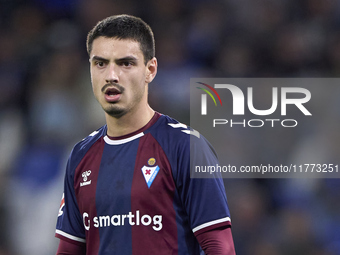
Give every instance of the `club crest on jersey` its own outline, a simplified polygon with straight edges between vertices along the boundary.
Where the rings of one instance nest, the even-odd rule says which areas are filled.
[[[150,158],[148,161],[148,165],[151,166],[152,166],[156,163],[156,159],[154,158]]]
[[[84,171],[82,174],[83,180],[84,181],[80,183],[80,187],[85,186],[91,184],[91,180],[88,180],[89,175],[90,177],[91,171],[92,170],[87,170],[89,171]]]
[[[141,169],[144,177],[148,187],[149,189],[151,185],[159,171],[159,167],[158,165],[153,167],[147,166],[143,166]]]

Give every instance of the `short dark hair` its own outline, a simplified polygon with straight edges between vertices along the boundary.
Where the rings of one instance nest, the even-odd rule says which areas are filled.
[[[155,56],[155,45],[154,36],[152,30],[149,25],[139,18],[131,15],[122,14],[124,15],[116,15],[108,17],[101,21],[88,33],[87,40],[87,51],[90,56],[92,49],[93,41],[97,38],[102,36],[108,38],[126,39],[130,39],[139,43],[140,44],[140,48],[143,54],[145,64],[151,59]]]

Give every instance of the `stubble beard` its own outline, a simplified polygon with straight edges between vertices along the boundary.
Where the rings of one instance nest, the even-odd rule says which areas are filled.
[[[115,118],[119,118],[125,115],[128,111],[125,109],[116,105],[115,103],[112,103],[108,106],[104,107],[104,106],[102,107],[105,112],[106,113],[110,116]]]
[[[102,108],[106,114],[107,113],[110,116],[117,118],[119,118],[126,114],[127,110],[122,107],[120,107],[116,104],[118,103],[109,103],[109,105],[102,105]],[[116,83],[107,83],[109,84],[105,84],[101,90],[104,94],[104,92],[107,88],[112,86],[116,88],[121,93],[123,93],[125,89],[124,88],[124,87]]]
[[[126,114],[135,110],[137,110],[134,108],[138,107],[139,102],[141,102],[144,95],[144,93],[140,91],[140,93],[136,93],[132,98],[134,98],[134,102],[129,104],[125,106],[119,106],[119,102],[120,101],[111,103],[104,105],[102,105],[102,109],[103,109],[105,113],[112,117],[116,118],[120,118]],[[116,83],[114,84],[107,84],[102,88],[102,92],[104,92],[107,86],[109,86],[113,85],[123,94],[125,90],[125,88]]]

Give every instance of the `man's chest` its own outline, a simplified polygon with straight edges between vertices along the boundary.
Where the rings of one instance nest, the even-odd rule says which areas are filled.
[[[75,191],[80,213],[89,212],[94,215],[120,215],[124,214],[135,213],[137,210],[151,215],[155,215],[167,208],[173,207],[173,200],[175,188],[170,164],[164,152],[157,142],[151,139],[139,139],[126,144],[115,146],[105,144],[102,148],[95,148],[86,155],[75,171],[74,184]]]

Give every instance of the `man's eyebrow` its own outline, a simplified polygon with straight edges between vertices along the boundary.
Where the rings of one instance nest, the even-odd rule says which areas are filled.
[[[132,56],[127,56],[125,57],[120,58],[116,59],[115,58],[115,62],[133,61],[138,61],[138,59],[136,57]],[[94,56],[89,60],[92,61],[96,61],[109,62],[109,60],[105,58],[98,56]]]
[[[97,61],[108,62],[109,60],[102,57],[96,56],[94,56],[89,60],[93,61]]]
[[[136,57],[132,56],[127,56],[125,57],[114,60],[117,62],[130,61],[137,61],[138,59]]]

